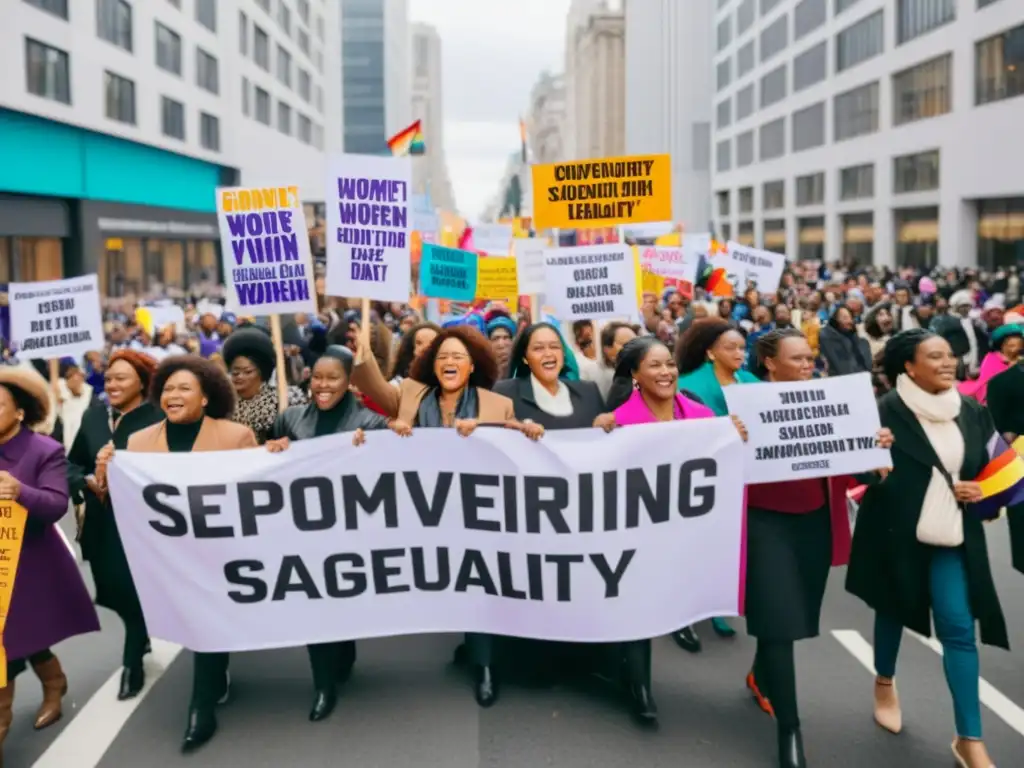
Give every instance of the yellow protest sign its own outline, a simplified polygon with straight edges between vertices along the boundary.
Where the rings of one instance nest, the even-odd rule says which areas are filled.
[[[477,299],[500,301],[507,304],[510,312],[516,312],[518,308],[518,284],[516,268],[516,259],[512,257],[488,257],[478,259],[477,266]]]
[[[10,609],[28,510],[13,501],[0,501],[0,638],[2,638]],[[0,688],[7,686],[7,658],[6,649],[0,643]]]
[[[607,227],[628,223],[658,222],[672,219],[671,165],[670,155],[659,155],[621,157],[531,166],[534,195],[533,223],[536,230],[555,228],[569,229]]]

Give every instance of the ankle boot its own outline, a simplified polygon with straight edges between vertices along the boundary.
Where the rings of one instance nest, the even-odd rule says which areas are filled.
[[[807,764],[804,753],[801,731],[797,728],[778,728],[778,755],[780,768],[806,768]]]
[[[62,698],[68,692],[67,679],[63,672],[59,659],[55,655],[40,664],[33,664],[33,669],[42,683],[43,693],[43,700],[36,717],[34,725],[36,730],[41,730],[60,720],[62,713]]]

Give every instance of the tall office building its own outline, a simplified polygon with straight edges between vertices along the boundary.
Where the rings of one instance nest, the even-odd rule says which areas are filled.
[[[715,0],[642,0],[625,4],[626,23],[626,150],[628,154],[669,153],[672,161],[673,221],[684,224],[688,231],[705,231],[711,219],[711,131],[713,87],[712,45],[708,30],[712,28]]]
[[[455,211],[454,195],[445,158],[441,40],[435,28],[426,24],[413,24],[412,31],[412,120],[421,120],[426,144],[426,154],[413,158],[413,190],[420,194],[428,194],[435,207],[450,211]]]
[[[800,257],[894,265],[992,265],[1013,263],[1024,258],[1024,155],[1019,151],[1024,97],[1024,3],[1011,0],[716,0],[714,170],[715,218],[723,235]]]
[[[625,150],[625,20],[620,5],[604,3],[586,14],[571,20],[574,32],[567,51],[567,115],[566,128],[568,159],[596,158],[623,154]]]
[[[326,31],[338,28],[337,4],[326,0],[160,0],[4,0],[0,14],[0,243],[0,281],[45,279],[98,272],[104,293],[138,294],[161,289],[171,293],[218,274],[219,266],[215,189],[220,184],[299,185],[304,202],[324,201],[324,152],[339,147],[324,127],[339,123],[338,66]]]

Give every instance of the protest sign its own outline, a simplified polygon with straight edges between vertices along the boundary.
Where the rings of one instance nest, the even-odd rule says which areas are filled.
[[[410,218],[409,191],[411,180],[411,160],[409,156],[392,157],[345,154],[330,159],[326,201],[327,213],[327,260],[326,291],[331,296],[357,297],[374,300],[406,302],[411,293]]]
[[[136,309],[135,315],[136,323],[150,336],[154,336],[162,329],[169,326],[173,326],[176,333],[187,333],[187,326],[183,309],[176,305],[157,305],[155,306],[143,306]]]
[[[477,260],[477,277],[476,298],[504,302],[509,305],[510,311],[515,311],[518,303],[519,290],[517,281],[516,260],[511,257],[488,257]]]
[[[652,246],[638,246],[641,269],[659,277],[693,282],[695,278],[698,264],[697,259],[688,254],[684,248],[680,247]]]
[[[740,601],[743,519],[739,437],[728,419],[708,419],[628,427],[609,434],[592,429],[551,432],[535,444],[512,430],[479,428],[468,439],[445,429],[421,429],[405,440],[388,431],[368,433],[365,445],[353,448],[350,434],[300,441],[279,455],[260,449],[217,453],[117,453],[108,478],[117,524],[151,635],[200,651],[242,651],[360,638],[434,632],[478,632],[566,641],[611,642],[659,636],[707,617],[737,615]]]
[[[785,267],[786,259],[784,255],[770,252],[729,241],[726,247],[726,253],[716,259],[717,264],[724,268],[738,295],[743,293],[749,284],[753,283],[761,294],[777,292]]]
[[[455,301],[471,302],[477,297],[477,269],[478,255],[473,252],[433,244],[423,243],[420,265],[420,293],[426,297],[448,299]]]
[[[472,242],[474,251],[496,256],[508,256],[511,252],[513,237],[513,225],[504,223],[489,223],[487,224],[475,224],[472,228]]]
[[[0,638],[2,638],[10,608],[20,556],[27,517],[27,509],[12,500],[0,501]],[[0,689],[8,684],[7,675],[7,656],[5,647],[0,643]],[[59,530],[59,526],[53,526]]]
[[[532,295],[544,292],[545,288],[544,268],[544,253],[550,246],[545,238],[521,238],[513,240],[513,253],[516,260],[518,285],[522,295]]]
[[[674,222],[667,221],[663,222],[655,222],[631,224],[620,227],[621,240],[630,244],[655,244],[655,240],[660,237],[675,232],[676,226]]]
[[[8,300],[10,309],[11,343],[23,359],[55,359],[63,357],[80,358],[90,351],[101,351],[105,344],[97,275],[86,275],[62,280],[27,283],[11,283],[8,290]]]
[[[550,228],[572,229],[609,227],[626,223],[663,222],[672,219],[671,161],[670,155],[658,155],[622,157],[532,166],[534,227],[539,231]]]
[[[308,230],[298,186],[259,188],[217,188],[217,208],[221,239],[226,305],[229,311],[256,316],[317,311],[314,275]]]
[[[634,318],[638,313],[638,298],[637,269],[632,247],[618,244],[610,244],[546,250],[545,255],[545,295],[555,314],[563,321],[617,317]]]
[[[809,381],[750,384],[724,388],[729,413],[742,419],[750,437],[744,445],[745,482],[754,484],[861,473],[892,465],[889,452],[876,446],[876,435],[880,427],[880,420],[869,373],[863,373]]]

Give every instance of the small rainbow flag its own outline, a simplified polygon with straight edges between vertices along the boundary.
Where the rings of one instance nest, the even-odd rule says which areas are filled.
[[[416,121],[389,139],[387,143],[394,156],[415,155],[425,155],[425,141],[422,130],[421,119]]]
[[[734,291],[724,268],[712,265],[707,256],[700,254],[698,265],[696,273],[696,286],[703,289],[711,296],[726,298],[733,297]]]
[[[981,501],[968,507],[972,513],[986,521],[997,518],[1003,508],[1024,502],[1024,459],[1017,450],[1024,448],[1024,441],[1018,440],[1013,448],[999,435],[995,433],[989,442],[987,448],[990,458],[989,462],[975,480],[981,486],[983,497]]]

